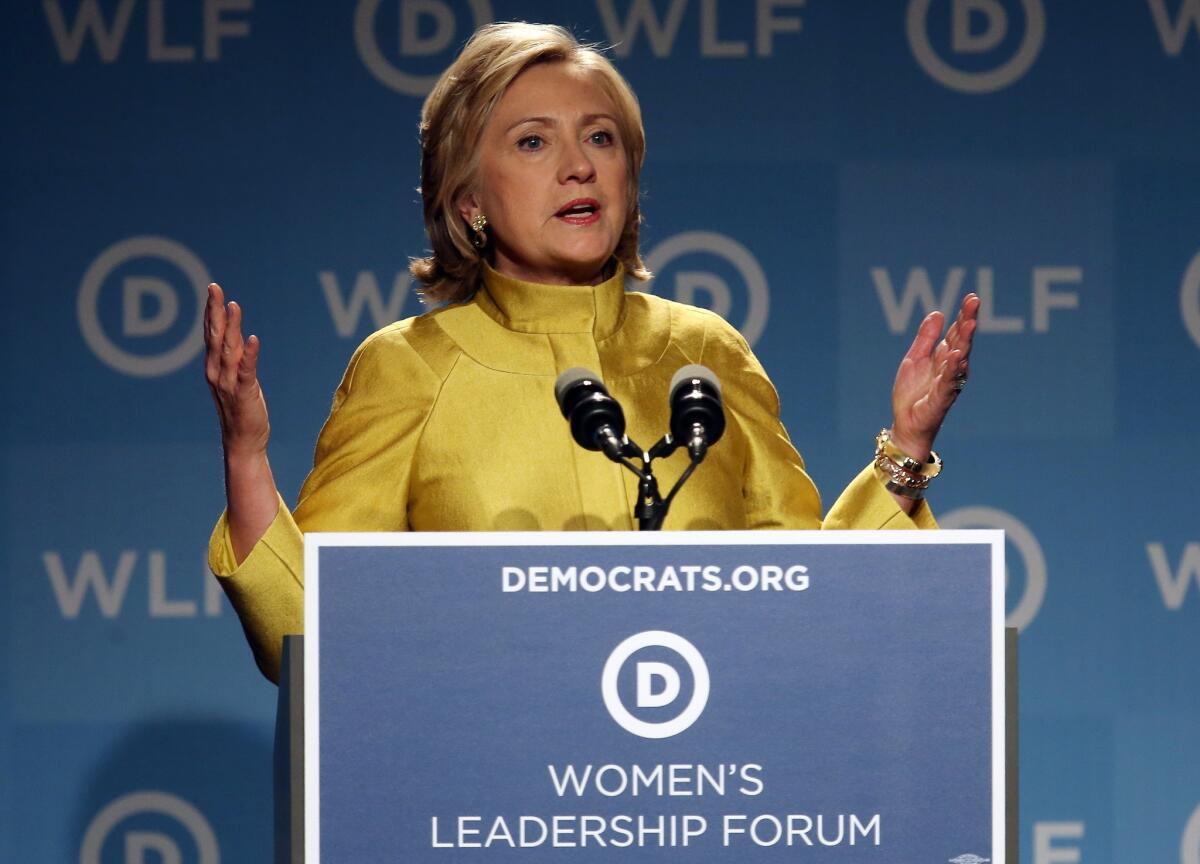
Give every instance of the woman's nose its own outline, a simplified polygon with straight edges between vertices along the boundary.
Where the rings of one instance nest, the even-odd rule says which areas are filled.
[[[562,183],[573,182],[586,183],[595,180],[595,167],[584,147],[580,142],[574,142],[563,149],[559,172],[559,178]]]

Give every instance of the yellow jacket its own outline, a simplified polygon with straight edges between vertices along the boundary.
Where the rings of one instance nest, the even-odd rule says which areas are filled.
[[[293,513],[281,504],[273,524],[239,567],[233,555],[224,514],[213,532],[208,558],[242,621],[260,668],[273,681],[278,674],[282,635],[303,631],[303,531],[438,531],[631,530],[638,481],[629,471],[574,443],[552,393],[557,375],[577,365],[596,371],[625,410],[630,438],[647,448],[668,429],[667,387],[674,372],[686,363],[704,363],[722,380],[728,430],[674,501],[663,529],[935,528],[924,502],[909,518],[867,468],[847,487],[822,522],[820,499],[779,419],[779,397],[739,333],[714,313],[626,290],[620,269],[613,278],[597,286],[541,286],[514,280],[488,270],[484,286],[471,301],[396,323],[371,335],[353,355],[317,444],[314,463]],[[664,495],[689,461],[682,450],[654,465]]]

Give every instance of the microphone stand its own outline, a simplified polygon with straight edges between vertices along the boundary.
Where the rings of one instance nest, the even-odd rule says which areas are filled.
[[[555,383],[555,397],[577,443],[586,449],[601,451],[608,459],[622,465],[638,477],[638,499],[634,509],[639,530],[660,530],[675,496],[705,457],[709,446],[720,438],[725,427],[719,384],[710,369],[693,364],[681,368],[675,375],[670,388],[671,418],[670,431],[648,451],[643,450],[625,434],[625,419],[620,405],[610,395],[598,376],[586,369],[575,367],[561,374]],[[664,500],[652,469],[652,460],[666,457],[685,444],[691,461]]]
[[[706,453],[693,454],[689,465],[674,484],[665,499],[661,495],[651,464],[654,459],[668,457],[680,446],[668,433],[648,451],[643,451],[626,436],[622,442],[622,458],[618,461],[639,478],[638,500],[633,511],[640,531],[660,530],[675,496],[703,459]],[[640,468],[631,462],[629,458],[638,458],[642,463]]]

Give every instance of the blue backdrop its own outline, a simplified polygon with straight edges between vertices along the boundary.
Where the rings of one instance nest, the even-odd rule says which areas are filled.
[[[200,366],[199,296],[212,278],[242,303],[264,346],[261,371],[273,419],[272,459],[284,496],[294,500],[332,391],[355,344],[376,327],[420,310],[405,265],[424,249],[417,192],[416,118],[425,89],[477,23],[490,19],[552,20],[606,44],[641,97],[647,124],[644,251],[658,276],[651,290],[715,308],[745,332],[780,389],[787,426],[829,500],[869,457],[897,362],[920,316],[975,289],[985,300],[971,383],[938,442],[948,466],[931,499],[945,527],[1000,527],[1009,531],[1009,616],[1022,630],[1022,858],[1028,862],[1200,862],[1200,540],[1194,436],[1200,409],[1200,0],[859,0],[591,0],[575,3],[441,0],[269,3],[248,0],[49,0],[5,4],[3,258],[6,295],[3,448],[3,657],[0,676],[0,859],[106,862],[265,860],[270,845],[269,742],[275,690],[256,673],[236,620],[204,569],[204,542],[223,501],[218,432]]]

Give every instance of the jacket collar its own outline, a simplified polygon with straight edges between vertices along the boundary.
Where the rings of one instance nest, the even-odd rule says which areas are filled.
[[[526,333],[592,333],[598,341],[614,333],[620,325],[624,310],[625,294],[624,268],[616,261],[612,277],[594,286],[574,286],[548,285],[526,282],[502,274],[485,264],[483,284],[474,299],[487,315],[506,329]]]

